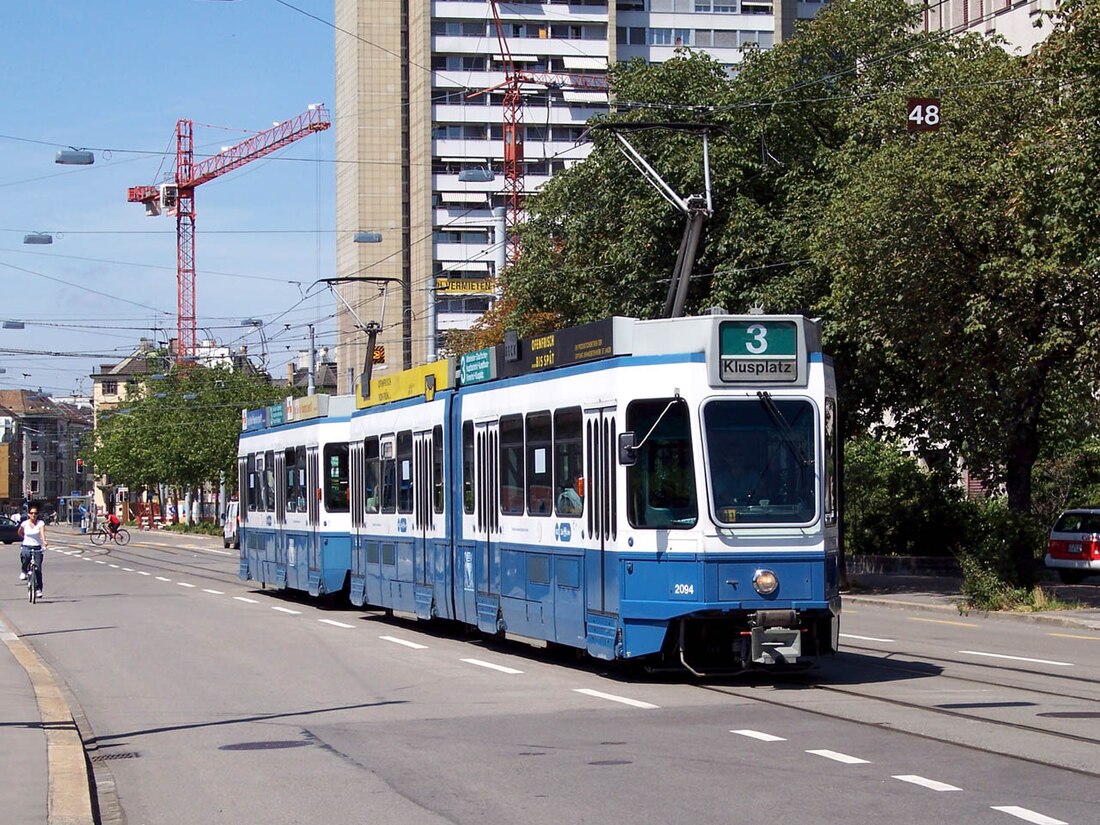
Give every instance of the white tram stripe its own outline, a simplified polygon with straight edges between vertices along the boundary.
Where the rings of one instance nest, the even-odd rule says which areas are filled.
[[[958,654],[964,654],[1024,662],[1057,666],[1074,666],[1074,664],[1065,662],[1040,659],[1036,658],[1021,657],[977,651],[967,650],[959,650]]]
[[[856,757],[826,749],[806,750],[806,752],[810,754],[816,755],[846,764],[870,764],[870,761]]]
[[[300,615],[301,611],[294,610],[289,608],[278,606],[272,606],[272,610],[294,615]]]
[[[925,778],[918,775],[896,775],[891,777],[904,782],[921,786],[938,792],[955,791],[961,791],[961,788],[945,783]]]
[[[391,636],[384,635],[379,637],[380,639],[384,640],[413,649],[427,649],[426,645],[421,644]]]
[[[991,806],[991,809],[1009,814],[1023,820],[1039,825],[1069,825],[1064,821],[1060,820],[1017,806]]]
[[[574,689],[576,692],[593,697],[605,699],[638,708],[645,709],[659,709],[660,706],[642,701],[606,693],[590,689]]]
[[[463,658],[463,662],[509,674],[520,674],[524,671],[472,658]]]
[[[839,634],[840,638],[846,638],[867,641],[887,643],[892,643],[896,640],[874,637],[843,633]]]
[[[240,601],[247,603],[254,604],[258,603],[258,601],[250,598],[239,596],[235,596],[234,599]]]
[[[744,729],[740,730],[731,730],[730,733],[736,734],[766,742],[787,741],[785,738],[749,729]]]
[[[343,623],[341,622],[329,619],[318,619],[319,622],[328,624],[333,626],[350,629],[354,629],[355,625]]]
[[[224,592],[222,591],[211,589],[205,589],[204,587],[203,592],[216,595],[224,595]]]

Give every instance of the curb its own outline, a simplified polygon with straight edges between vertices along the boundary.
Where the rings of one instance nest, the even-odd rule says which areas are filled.
[[[25,671],[33,687],[41,721],[45,732],[47,751],[48,780],[47,816],[49,825],[91,825],[95,822],[90,787],[90,777],[82,740],[73,715],[63,694],[48,667],[35,651],[15,633],[6,617],[0,617],[0,637]]]
[[[1011,620],[1100,631],[1100,619],[1085,619],[1067,616],[1052,615],[1048,613],[1029,613],[973,611],[973,615],[988,618],[1002,618]],[[971,612],[962,612],[955,604],[935,604],[878,596],[849,595],[842,593],[841,597],[844,602],[868,604],[899,609],[906,609],[930,612],[948,612],[956,615],[969,616]]]

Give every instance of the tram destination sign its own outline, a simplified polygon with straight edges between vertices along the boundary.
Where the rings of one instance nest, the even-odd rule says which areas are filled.
[[[732,384],[794,383],[800,380],[800,363],[798,325],[794,321],[762,318],[758,320],[751,319],[723,321],[719,328],[719,378],[723,383]]]
[[[497,377],[510,377],[602,359],[614,355],[614,317],[595,322],[518,340],[515,347],[501,346],[497,348]]]

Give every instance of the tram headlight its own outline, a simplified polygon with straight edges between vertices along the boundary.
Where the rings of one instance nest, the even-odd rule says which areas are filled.
[[[773,571],[765,569],[759,569],[754,573],[752,581],[753,586],[757,593],[763,596],[767,596],[775,593],[779,585],[779,579]]]

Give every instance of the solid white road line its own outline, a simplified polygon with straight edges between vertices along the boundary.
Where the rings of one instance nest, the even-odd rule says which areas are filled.
[[[731,730],[730,733],[736,734],[767,742],[786,741],[785,738],[753,730],[744,729],[742,730]]]
[[[378,638],[413,649],[427,649],[426,645],[421,644],[391,636],[387,636],[383,635]]]
[[[342,628],[353,629],[355,625],[343,623],[341,622],[329,619],[318,619],[319,622]]]
[[[1074,666],[1073,663],[1015,656],[976,651],[968,650],[961,650],[957,653],[964,654],[1016,661],[1057,666]]]
[[[869,764],[871,763],[867,760],[826,749],[820,749],[816,750],[807,750],[806,752],[811,754],[821,756],[836,761],[847,764]]]
[[[194,588],[197,586],[196,585],[184,582],[177,582],[178,585],[182,587],[189,588]]]
[[[203,589],[203,592],[212,594],[217,595],[224,595],[225,592],[212,589]]]
[[[590,689],[574,689],[576,692],[593,697],[600,698],[616,702],[643,709],[659,709],[658,705],[598,691]]]
[[[520,674],[524,671],[476,659],[468,658],[463,658],[463,662],[509,674]]]
[[[916,775],[897,775],[892,778],[905,782],[917,785],[940,792],[953,791],[961,791],[961,788],[945,783],[929,779]]]
[[[254,604],[258,603],[258,601],[247,597],[235,596],[234,599],[240,601],[247,603]]]
[[[1060,820],[1017,806],[991,806],[992,809],[1009,814],[1023,820],[1039,825],[1069,825],[1064,821]]]
[[[300,615],[302,611],[299,611],[279,606],[272,606],[272,610],[294,615]]]
[[[866,641],[889,643],[892,643],[896,640],[874,637],[843,633],[839,634],[840,638],[847,638]]]

